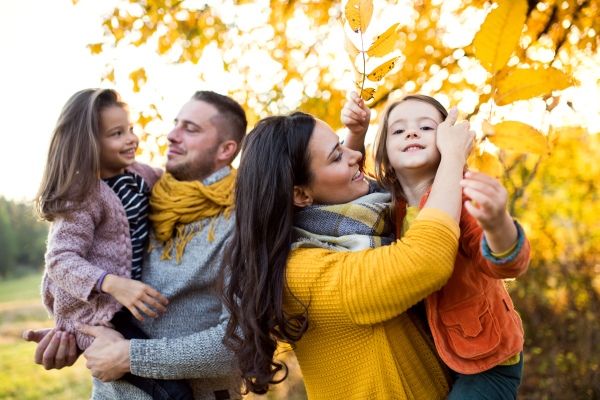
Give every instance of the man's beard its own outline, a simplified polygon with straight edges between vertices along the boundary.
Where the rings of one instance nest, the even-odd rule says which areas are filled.
[[[211,148],[206,150],[200,155],[193,160],[171,166],[169,166],[167,162],[166,170],[178,180],[181,181],[195,181],[193,180],[203,181],[215,172],[216,166],[215,154],[219,145],[218,144]]]

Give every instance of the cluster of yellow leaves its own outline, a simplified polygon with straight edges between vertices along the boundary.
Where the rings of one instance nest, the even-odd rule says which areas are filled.
[[[366,57],[384,57],[393,51],[397,42],[397,38],[396,29],[400,23],[396,23],[375,39],[369,49],[365,51],[363,47],[360,51],[353,43],[346,33],[344,39],[344,48],[350,58],[355,76],[355,83],[360,92],[360,96],[363,100],[368,101],[372,100],[377,88],[364,88],[366,78],[373,82],[381,81],[394,67],[398,57],[388,60],[373,70],[370,74],[366,74]],[[359,33],[361,38],[361,43],[363,43],[362,35],[366,32],[372,17],[373,11],[373,5],[372,0],[349,0],[346,5],[345,10],[345,18],[354,33]],[[363,72],[359,71],[356,65],[356,60],[362,53]],[[342,22],[345,27],[345,21]]]
[[[269,16],[265,25],[246,31],[238,27],[237,22],[223,22],[219,17],[218,2],[195,7],[191,3],[172,0],[128,0],[117,3],[113,12],[107,15],[103,25],[107,36],[105,43],[89,45],[90,51],[103,53],[112,51],[115,46],[131,44],[158,43],[157,54],[169,57],[168,62],[197,63],[208,43],[216,44],[221,54],[237,54],[224,62],[225,71],[244,76],[245,81],[230,93],[246,110],[250,126],[265,115],[287,113],[298,107],[323,119],[335,129],[342,127],[339,116],[346,94],[339,82],[331,77],[336,75],[328,60],[331,56],[322,45],[337,24],[346,4],[340,0],[325,1],[319,0],[270,0],[265,8]],[[408,2],[389,0],[389,6],[406,2],[413,11],[403,15],[404,22],[393,29],[394,50],[403,54],[395,62],[396,68],[377,83],[377,91],[365,87],[374,97],[369,106],[380,112],[390,96],[395,97],[407,91],[447,95],[450,105],[457,105],[467,93],[479,99],[468,117],[476,116],[480,106],[488,102],[494,95],[487,86],[468,78],[466,70],[474,57],[473,44],[465,43],[458,47],[449,47],[446,38],[448,34],[447,15],[462,23],[484,8],[489,8],[491,3],[483,0],[466,0],[460,3],[419,0]],[[540,70],[556,61],[565,72],[572,72],[596,49],[600,27],[600,0],[577,1],[573,0],[530,0],[524,28],[519,30],[521,38],[510,63],[511,67],[505,67],[496,74],[498,94],[503,93],[500,82],[518,71]],[[238,62],[249,49],[267,50],[273,62],[280,64],[285,72],[269,87],[262,87],[259,92],[251,83],[265,78],[246,67],[240,67]],[[293,80],[301,82],[306,89],[312,81],[318,85],[318,91],[304,91],[300,105],[284,105],[283,88]],[[308,22],[306,30],[317,39],[313,43],[307,43],[288,33],[289,21],[300,16]],[[537,49],[554,53],[554,59],[536,59]],[[102,77],[114,81],[115,71],[108,67]],[[233,7],[237,9],[251,2],[244,0],[233,0]],[[355,54],[346,49],[353,58],[361,54],[353,43]],[[372,18],[377,20],[379,10],[375,7]],[[366,56],[380,57],[367,51]],[[497,96],[496,104],[503,104]],[[515,64],[515,55],[520,61]]]
[[[526,0],[497,0],[497,7],[490,12],[473,41],[474,54],[484,68],[491,74],[490,78],[494,103],[500,106],[507,105],[515,101],[526,100],[564,89],[572,85],[572,80],[567,74],[553,67],[534,69],[518,69],[511,71],[504,71],[519,42],[528,13],[528,4]],[[540,132],[531,126],[517,121],[505,121],[492,125],[488,120],[483,123],[483,137],[477,142],[471,160],[472,166],[493,176],[499,176],[501,168],[495,156],[484,151],[486,140],[501,149],[525,153],[550,154],[550,148],[547,138]]]

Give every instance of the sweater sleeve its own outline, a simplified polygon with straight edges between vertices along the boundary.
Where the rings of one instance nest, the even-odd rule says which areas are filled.
[[[476,221],[463,206],[460,225],[461,231],[460,248],[473,262],[474,267],[479,269],[483,273],[494,279],[508,279],[515,278],[523,274],[526,270],[528,266],[530,258],[530,244],[523,231],[519,228],[519,245],[516,249],[516,254],[510,256],[510,258],[501,262],[494,262],[485,256],[482,246],[483,230]]]
[[[437,209],[428,208],[421,211],[405,237],[389,246],[357,252],[345,252],[344,256],[340,282],[341,295],[344,311],[355,324],[374,324],[389,320],[401,314],[431,293],[440,289],[446,282],[452,273],[458,246],[459,228],[455,221],[447,214]]]
[[[132,339],[130,343],[130,366],[132,374],[144,377],[158,379],[184,379],[230,377],[233,372],[232,366],[233,354],[222,343],[229,318],[229,312],[223,307],[219,324],[206,330],[183,337],[171,339],[166,338],[145,340],[137,339]]]
[[[93,242],[95,228],[94,217],[89,210],[80,210],[72,213],[70,219],[58,219],[52,223],[48,240],[48,248],[45,258],[47,274],[59,287],[74,297],[85,302],[89,301],[94,287],[104,271],[90,263],[85,258]]]

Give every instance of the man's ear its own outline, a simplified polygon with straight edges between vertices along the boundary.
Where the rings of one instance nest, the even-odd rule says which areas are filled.
[[[226,140],[219,145],[217,157],[217,161],[229,161],[235,153],[237,149],[237,143],[233,140]]]
[[[294,186],[294,204],[295,206],[303,208],[309,205],[312,205],[313,201],[311,196],[309,192],[304,187],[298,186]]]

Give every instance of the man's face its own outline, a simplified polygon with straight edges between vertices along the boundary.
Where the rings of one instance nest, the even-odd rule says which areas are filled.
[[[205,102],[192,99],[182,107],[174,122],[175,126],[167,137],[169,143],[167,151],[168,160],[165,166],[166,170],[179,180],[184,181],[203,180],[216,171],[217,151],[221,142],[216,128],[210,120],[219,113],[213,105]]]

